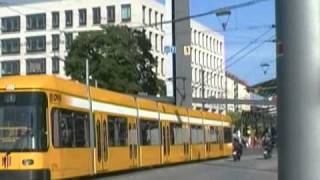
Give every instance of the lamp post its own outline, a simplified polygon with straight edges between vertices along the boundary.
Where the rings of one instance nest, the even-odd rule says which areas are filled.
[[[86,79],[87,93],[89,108],[89,118],[90,136],[90,147],[93,148],[94,148],[94,126],[92,102],[90,87],[89,78],[89,60],[90,59],[86,58]],[[94,161],[95,162],[95,155],[94,151],[92,151],[92,156]],[[93,164],[93,173],[94,171],[95,173],[96,167],[95,163],[94,163]]]

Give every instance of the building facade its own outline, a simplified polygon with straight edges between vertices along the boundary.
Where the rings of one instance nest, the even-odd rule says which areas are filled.
[[[224,37],[211,29],[191,19],[191,51],[192,83],[192,96],[195,98],[203,98],[202,92],[204,94],[204,98],[225,98],[225,56],[224,41]],[[212,111],[223,112],[226,107],[223,105],[218,105],[214,104],[210,105],[208,104],[204,106],[207,110]],[[194,104],[192,105],[196,108],[201,108],[202,104]]]
[[[65,78],[64,65],[63,60],[65,59],[73,39],[75,39],[80,32],[101,30],[101,25],[125,25],[134,28],[142,29],[141,27],[146,26],[144,29],[152,44],[152,53],[158,62],[158,68],[154,70],[157,72],[159,78],[164,80],[166,76],[165,67],[165,57],[163,52],[164,30],[161,22],[164,21],[164,15],[165,9],[164,5],[154,0],[112,0],[110,1],[100,0],[16,0],[12,1],[7,0],[7,2],[0,6],[0,15],[1,27],[0,40],[1,44],[0,61],[1,71],[0,76],[17,75],[42,74],[55,74]]]
[[[240,79],[236,76],[228,72],[226,73],[227,77],[227,81],[226,85],[227,89],[227,98],[230,99],[235,99],[250,100],[252,95],[251,94],[248,90],[248,84],[244,81]],[[250,111],[252,106],[248,105],[230,104],[228,106],[228,111],[235,112]]]

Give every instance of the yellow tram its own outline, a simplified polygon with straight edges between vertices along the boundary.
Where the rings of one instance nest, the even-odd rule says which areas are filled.
[[[105,90],[91,87],[89,92],[86,86],[77,82],[46,75],[36,75],[32,76],[20,76],[4,77],[0,79],[0,180],[37,179],[62,179],[75,177],[90,176],[103,173],[146,167],[228,156],[231,155],[232,144],[231,125],[229,117],[223,115],[193,110]],[[95,125],[90,130],[89,114],[91,108]],[[94,139],[95,143],[90,143],[90,139]],[[90,131],[95,136],[90,138]]]

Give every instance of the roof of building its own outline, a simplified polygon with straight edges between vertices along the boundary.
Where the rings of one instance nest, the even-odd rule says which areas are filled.
[[[266,81],[253,85],[248,88],[248,91],[253,92],[260,95],[264,97],[269,97],[274,96],[278,93],[276,93],[277,87],[277,83],[276,79],[272,79],[267,81]]]
[[[196,20],[191,19],[190,22],[191,29],[192,28],[194,28],[199,31],[199,30],[204,33],[211,34],[218,37],[223,39],[224,37],[223,35],[219,33],[214,29],[213,28],[201,23],[202,22],[200,22]]]
[[[248,83],[244,80],[240,79],[239,77],[234,74],[230,72],[226,72],[226,76],[235,81],[245,86],[249,87]]]

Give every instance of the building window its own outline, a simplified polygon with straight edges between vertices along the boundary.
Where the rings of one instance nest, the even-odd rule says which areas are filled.
[[[60,45],[60,35],[58,34],[54,34],[56,35],[52,35],[52,51],[59,51]]]
[[[214,76],[214,73],[211,73],[210,83],[213,88],[214,84],[214,78],[213,80]]]
[[[202,47],[205,48],[206,48],[205,45],[205,36],[206,35],[202,34]]]
[[[217,88],[217,75],[215,73],[214,78],[214,87]]]
[[[160,65],[159,64],[158,57],[156,55],[155,60],[157,62],[156,73],[158,75],[159,75],[158,72],[159,74],[159,69]]]
[[[164,38],[165,37],[161,36],[161,42],[160,46],[161,50],[161,53],[163,53],[163,48],[164,50],[163,44]]]
[[[59,28],[60,22],[60,17],[59,12],[52,12],[52,28]]]
[[[44,36],[36,36],[34,37],[27,37],[27,51],[28,53],[33,52],[42,52],[46,51],[46,37]]]
[[[73,11],[72,10],[69,10],[65,11],[65,18],[66,22],[65,23],[66,27],[72,27],[73,25]]]
[[[155,50],[158,51],[158,34],[155,34]]]
[[[125,22],[131,21],[131,5],[129,4],[125,4],[127,5],[122,5],[121,8],[121,13],[122,21]]]
[[[164,75],[164,58],[162,58],[161,61],[161,74]]]
[[[149,25],[153,24],[152,23],[152,9],[150,7],[149,12],[149,17],[148,15],[149,19]]]
[[[40,58],[42,59],[28,59],[26,60],[27,66],[26,65],[27,74],[45,74],[46,72],[46,62],[44,58]]]
[[[79,12],[79,25],[81,26],[85,26],[87,23],[87,13],[86,9],[80,9]]]
[[[108,23],[114,23],[115,21],[115,6],[107,6],[107,19]]]
[[[209,47],[208,43],[209,39],[208,41],[208,36],[205,37],[206,41],[205,39],[205,45],[206,47],[204,48],[208,49]]]
[[[160,22],[161,30],[163,30],[163,19],[164,15],[162,14],[161,13]]]
[[[157,30],[158,28],[158,13],[159,12],[155,11],[155,17],[154,15],[155,22],[155,26]]]
[[[27,30],[42,30],[46,28],[46,15],[44,12],[43,14],[39,14],[29,15],[26,16],[27,20]]]
[[[14,16],[16,17],[9,17],[1,18],[2,25],[1,30],[3,33],[12,32],[19,32],[20,30],[20,17],[18,16]]]
[[[52,73],[54,74],[58,74],[60,69],[60,62],[59,57],[53,57],[52,60]]]
[[[69,50],[71,48],[73,40],[73,34],[71,33],[65,33],[65,42],[66,50]]]
[[[146,6],[142,6],[143,15],[142,13],[143,17],[143,23],[146,24],[146,17],[145,12],[146,14],[145,10],[146,12]]]
[[[151,46],[151,51],[153,49],[152,40],[152,32],[149,32],[149,39]]]
[[[21,74],[20,73],[20,61],[16,60],[18,61],[5,61],[1,62],[1,69],[2,67],[1,72],[2,76],[15,75]]]
[[[5,39],[1,41],[2,47],[1,45],[2,55],[11,54],[19,54],[20,52],[20,39],[18,38],[14,38],[16,39]]]
[[[100,7],[96,7],[98,8],[93,8],[93,23],[94,25],[102,23],[101,22],[101,11]]]

